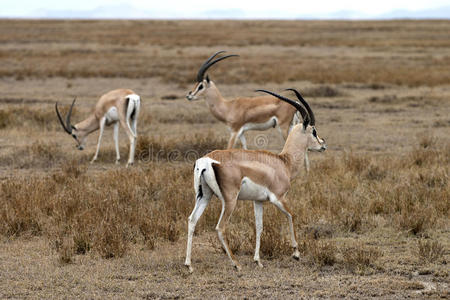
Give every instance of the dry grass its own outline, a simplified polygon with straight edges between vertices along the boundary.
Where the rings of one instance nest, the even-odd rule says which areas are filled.
[[[345,248],[341,250],[343,258],[343,261],[346,267],[355,273],[362,274],[370,268],[376,268],[375,262],[382,256],[382,252],[378,249],[373,247],[366,247],[362,244],[358,244],[358,245],[350,247]]]
[[[181,192],[166,185],[167,181],[180,183],[180,188],[190,185],[189,168],[182,168],[152,164],[145,170],[131,170],[111,171],[97,176],[94,183],[86,173],[85,166],[78,167],[75,161],[49,177],[43,178],[37,177],[25,179],[23,181],[9,180],[2,183],[2,194],[6,202],[1,212],[2,220],[0,227],[2,235],[18,237],[23,234],[44,234],[49,238],[55,249],[59,250],[62,261],[70,261],[70,254],[84,254],[93,249],[103,258],[120,257],[126,252],[129,243],[143,242],[152,250],[158,239],[173,241],[177,240],[185,223],[185,218],[190,207],[191,193],[184,193],[185,201],[178,196],[175,200],[174,195]],[[160,170],[155,172],[150,169]]]
[[[448,86],[449,79],[448,60],[448,21],[331,22],[173,21],[30,21],[0,20],[0,87],[3,92],[0,104],[0,298],[55,297],[78,298],[208,298],[229,297],[268,298],[366,298],[447,297],[449,242],[448,238],[450,142],[448,138]],[[220,213],[220,201],[213,199],[197,225],[193,251],[194,275],[188,276],[183,264],[188,216],[193,208],[192,165],[195,159],[211,150],[224,148],[229,137],[224,125],[213,118],[202,101],[188,103],[183,97],[193,83],[197,68],[210,53],[220,48],[242,55],[217,67],[210,74],[226,98],[249,94],[258,87],[278,91],[296,86],[311,104],[316,114],[318,130],[330,146],[324,154],[311,154],[311,173],[294,180],[287,196],[291,204],[302,254],[299,262],[292,259],[286,217],[272,205],[265,204],[261,254],[265,269],[256,268],[252,260],[255,240],[253,208],[250,202],[239,202],[225,235],[245,270],[237,277],[222,251],[214,229]],[[60,99],[62,113],[76,94],[80,99],[73,116],[75,122],[87,115],[100,94],[117,87],[130,87],[142,96],[136,164],[128,169],[113,164],[115,155],[110,128],[106,130],[97,164],[88,164],[95,149],[97,132],[90,137],[85,151],[75,151],[73,139],[62,131],[54,113],[54,99]],[[275,129],[263,133],[269,150],[279,151],[283,144]],[[128,153],[127,138],[121,130],[121,154],[124,159]],[[261,132],[247,134],[249,145]]]
[[[115,170],[99,173],[93,178],[86,174],[86,166],[74,160],[48,177],[33,177],[22,179],[8,179],[2,183],[1,190],[5,202],[0,211],[0,234],[7,236],[19,236],[23,234],[47,235],[61,255],[62,261],[70,261],[69,249],[74,253],[81,254],[94,250],[105,258],[122,256],[126,253],[129,243],[144,243],[152,250],[158,240],[177,241],[180,236],[184,236],[186,220],[192,205],[191,164],[162,164],[156,160],[163,157],[172,162],[190,159],[190,154],[204,151],[224,141],[215,141],[210,133],[208,138],[192,137],[187,139],[190,143],[159,142],[142,139],[139,148],[140,158],[147,163],[140,169]],[[291,209],[299,217],[296,227],[304,224],[313,226],[319,221],[331,224],[341,232],[370,232],[378,229],[387,223],[398,229],[417,235],[436,228],[448,217],[450,190],[448,183],[448,169],[441,166],[449,163],[448,146],[444,151],[432,150],[435,159],[419,164],[415,154],[397,160],[381,157],[376,159],[361,155],[349,154],[340,158],[328,158],[317,164],[312,171],[310,179],[304,184],[294,184],[288,196],[293,204]],[[284,217],[276,209],[272,208],[265,213],[265,229],[262,238],[262,253],[270,259],[289,253]],[[248,205],[234,214],[228,237],[232,250],[243,253],[251,253],[254,236],[244,236],[242,230],[253,233],[252,209]],[[332,265],[336,260],[336,247],[330,242],[306,238],[303,243],[303,252],[311,256],[313,262],[319,265]],[[197,230],[214,229],[220,203],[214,203]],[[55,148],[50,151],[44,145],[34,144],[30,147],[45,161],[55,161]],[[376,255],[358,248],[361,256],[353,261],[344,255],[347,264],[369,265]],[[142,157],[145,149],[158,146],[169,154]],[[421,150],[428,151],[421,140]],[[171,151],[179,151],[176,156],[170,156]],[[363,262],[366,256],[370,263]]]
[[[56,122],[48,122],[54,119],[55,112],[49,108],[44,110],[40,109],[34,109],[28,106],[22,105],[24,106],[16,106],[0,109],[0,129],[7,129],[20,127],[33,128],[37,128],[40,130],[53,130],[59,126],[61,126]]]
[[[437,241],[429,240],[419,240],[417,243],[417,254],[420,262],[421,261],[432,262],[437,262],[444,257],[445,251],[444,246]]]
[[[0,76],[14,76],[18,81],[30,77],[125,77],[132,78],[161,77],[167,82],[185,85],[194,81],[195,71],[206,56],[219,45],[223,48],[232,49],[236,48],[278,46],[280,50],[270,55],[264,51],[252,51],[240,54],[244,59],[230,61],[221,67],[220,80],[227,83],[254,82],[258,83],[306,80],[319,83],[357,82],[375,85],[385,83],[405,84],[413,86],[445,84],[449,82],[448,56],[440,54],[449,46],[447,35],[450,26],[448,21],[425,21],[355,22],[275,21],[242,21],[236,22],[216,21],[74,21],[69,23],[65,21],[25,21],[3,20],[0,27],[1,42],[4,46],[0,47]],[[331,56],[320,53],[324,46],[338,50]],[[348,57],[347,52],[357,52],[356,48],[364,54]],[[292,50],[299,46],[310,50],[304,51]],[[395,53],[389,53],[385,49],[395,49]],[[29,43],[40,46],[28,48]],[[407,55],[397,55],[404,50]],[[75,44],[82,39],[83,45]]]

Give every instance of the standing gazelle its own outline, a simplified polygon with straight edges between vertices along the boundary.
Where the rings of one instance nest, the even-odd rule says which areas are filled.
[[[254,208],[256,231],[256,243],[254,261],[262,267],[259,254],[261,233],[263,228],[263,203],[267,201],[271,202],[287,216],[290,232],[291,244],[294,249],[293,258],[298,259],[300,254],[298,250],[292,212],[289,208],[286,194],[290,187],[290,181],[298,175],[302,167],[307,168],[308,164],[307,150],[323,152],[327,147],[324,140],[317,135],[314,115],[308,104],[297,91],[293,90],[306,110],[297,102],[265,90],[257,90],[273,95],[295,107],[303,117],[303,124],[296,125],[291,131],[288,136],[283,149],[279,155],[263,150],[246,150],[238,149],[216,150],[197,160],[194,167],[194,185],[196,196],[195,206],[189,218],[187,247],[185,264],[192,273],[191,260],[192,239],[196,224],[214,193],[222,201],[222,209],[216,229],[221,242],[234,267],[241,269],[228,246],[224,234],[226,225],[229,220],[238,200],[253,200]]]
[[[100,97],[96,105],[93,113],[86,119],[72,126],[70,119],[73,107],[75,103],[75,98],[73,101],[66,118],[66,125],[63,121],[59,112],[57,102],[55,105],[57,116],[64,130],[76,140],[78,149],[83,151],[86,137],[93,132],[100,129],[96,151],[91,163],[97,160],[101,141],[105,125],[108,126],[114,123],[114,138],[116,154],[116,164],[119,163],[120,157],[118,140],[119,134],[119,123],[121,124],[130,140],[130,148],[127,166],[133,164],[137,135],[136,129],[140,105],[140,97],[131,90],[127,89],[117,89],[109,92]]]
[[[296,109],[272,96],[242,97],[231,100],[227,100],[222,97],[214,82],[210,80],[208,75],[205,76],[206,71],[214,64],[224,59],[239,55],[229,55],[213,59],[219,54],[226,51],[219,51],[206,60],[200,68],[197,75],[197,82],[193,90],[189,92],[186,98],[190,101],[198,99],[200,95],[203,96],[211,113],[220,121],[225,123],[229,128],[231,132],[231,136],[228,143],[227,149],[233,148],[239,138],[244,149],[247,149],[247,145],[244,132],[248,130],[265,130],[276,127],[281,136],[284,140],[292,127],[299,122],[299,118],[295,115]]]

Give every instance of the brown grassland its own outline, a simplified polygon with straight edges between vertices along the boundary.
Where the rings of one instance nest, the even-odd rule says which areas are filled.
[[[425,298],[449,297],[450,226],[449,220],[450,112],[450,21],[66,21],[0,20],[0,298],[302,298]],[[197,225],[193,249],[193,275],[183,266],[188,218],[194,203],[192,168],[194,160],[211,150],[225,148],[228,136],[225,126],[212,117],[203,101],[189,102],[183,97],[193,85],[198,67],[212,52],[223,49],[241,56],[216,65],[209,73],[225,97],[252,96],[258,87],[280,92],[293,86],[303,92],[316,114],[318,133],[327,140],[329,149],[323,153],[310,155],[312,172],[293,181],[288,197],[292,204],[302,256],[299,261],[291,260],[286,218],[270,204],[265,205],[261,255],[264,269],[253,264],[254,232],[253,208],[250,202],[239,202],[227,230],[227,239],[244,269],[237,274],[220,247],[214,229],[220,213],[220,203],[214,198]],[[95,150],[97,134],[90,136],[86,151],[76,151],[74,141],[63,132],[54,114],[54,103],[59,100],[64,110],[75,96],[78,100],[73,115],[75,122],[87,115],[100,95],[114,88],[131,88],[141,95],[142,107],[138,127],[137,163],[126,169],[127,137],[121,132],[121,166],[114,165],[114,149],[111,129],[106,130],[98,162],[88,164]],[[247,133],[250,148],[280,151],[283,142],[275,131]]]

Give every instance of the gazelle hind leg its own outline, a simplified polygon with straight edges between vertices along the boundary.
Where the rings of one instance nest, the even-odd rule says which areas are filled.
[[[259,255],[260,249],[260,239],[263,228],[263,203],[258,201],[254,201],[254,211],[255,217],[256,237],[256,242],[255,249],[254,260],[258,265],[259,267],[263,267],[262,263],[260,261],[260,253]]]
[[[242,145],[243,149],[247,150],[247,144],[246,139],[243,131],[241,134],[240,132],[239,138]]]
[[[279,200],[274,196],[270,198],[271,202],[286,215],[288,220],[290,233],[291,241],[291,246],[292,246],[294,250],[293,257],[294,258],[298,260],[300,255],[299,251],[298,250],[298,244],[296,240],[296,234],[295,229],[293,224],[294,218],[289,209],[284,198],[283,198]]]
[[[226,225],[230,218],[232,213],[233,212],[237,202],[237,191],[231,198],[229,193],[222,195],[227,199],[222,199],[222,209],[221,213],[216,229],[220,241],[226,253],[230,259],[233,266],[239,271],[241,270],[240,264],[236,261],[232,252],[228,245],[224,236],[225,228],[226,230]]]
[[[121,118],[120,121],[121,126],[123,127],[129,139],[130,143],[129,157],[127,163],[127,168],[130,164],[131,166],[134,162],[134,156],[135,150],[136,138],[130,128],[127,124],[127,122]]]
[[[92,157],[91,163],[95,162],[97,159],[100,147],[102,136],[103,134],[106,121],[106,118],[104,117],[100,119],[100,128],[98,140],[96,151],[93,158]]]
[[[201,187],[202,191],[202,195],[196,199],[196,203],[194,208],[191,214],[188,219],[188,233],[187,246],[185,264],[189,269],[190,272],[193,272],[193,268],[191,266],[191,259],[192,243],[193,235],[195,230],[196,224],[203,213],[209,202],[212,196],[212,192],[210,188],[206,184],[202,184]]]
[[[228,144],[227,149],[231,149],[235,146],[236,142],[236,137],[237,139],[238,132],[234,131],[232,131],[231,134]]]
[[[119,124],[117,121],[114,125],[114,136],[113,134],[114,139],[116,155],[116,164],[119,164],[120,159],[119,142],[118,143],[119,135]]]

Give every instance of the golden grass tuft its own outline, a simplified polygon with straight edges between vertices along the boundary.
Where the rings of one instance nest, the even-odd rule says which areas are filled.
[[[330,266],[334,265],[337,261],[337,255],[338,251],[337,247],[333,241],[316,239],[311,235],[307,235],[304,239],[300,241],[299,246],[300,252],[308,258],[309,262],[320,267],[326,266]]]
[[[213,132],[209,131],[206,135],[197,134],[186,136],[186,135],[180,138],[148,137],[142,137],[138,139],[136,150],[136,157],[143,162],[156,162],[167,161],[171,162],[178,161],[182,161],[192,163],[197,159],[214,150],[219,149],[225,149],[227,142],[225,138],[216,136]]]
[[[74,160],[61,164],[61,169],[53,171],[47,176],[5,179],[0,186],[0,190],[4,204],[0,209],[0,235],[10,237],[25,235],[46,235],[61,255],[61,261],[70,262],[70,254],[84,254],[92,251],[105,258],[119,257],[125,254],[131,243],[141,243],[150,249],[156,248],[161,240],[173,242],[185,237],[187,218],[193,208],[192,163],[196,157],[185,156],[193,149],[199,153],[225,144],[225,140],[215,138],[211,132],[207,137],[196,136],[187,138],[190,142],[166,139],[142,139],[138,148],[142,159],[139,168],[87,172],[87,163]],[[303,178],[294,181],[287,196],[290,200],[290,207],[296,217],[295,224],[299,233],[306,227],[307,237],[303,242],[302,251],[317,265],[330,265],[336,262],[337,247],[327,238],[347,232],[363,233],[377,230],[389,224],[394,229],[420,236],[429,230],[434,229],[447,218],[450,207],[447,162],[448,145],[434,149],[422,149],[424,151],[433,151],[434,158],[421,165],[414,164],[411,154],[415,149],[401,157],[389,157],[350,153],[325,158],[313,164],[307,180]],[[261,244],[261,252],[264,258],[274,258],[290,254],[289,235],[286,217],[270,204],[265,204],[264,227]],[[235,210],[226,234],[232,249],[239,253],[252,253],[254,245],[254,222],[253,209],[250,203],[244,202]],[[213,199],[197,225],[197,232],[214,230],[220,211],[220,202]],[[52,145],[34,144],[28,150],[43,158],[44,165],[51,160],[56,160]],[[160,163],[153,154],[142,157],[148,147],[166,151],[179,151],[180,155],[173,158],[173,163],[168,164],[165,157]],[[350,265],[371,265],[376,255],[361,248],[361,262],[345,262]],[[325,228],[321,234],[313,229],[319,225]],[[367,255],[371,263],[363,263]]]
[[[422,240],[418,240],[417,245],[416,253],[418,258],[420,262],[426,262],[433,263],[437,262],[443,258],[445,253],[445,249],[443,245],[436,240],[430,240],[420,239]]]
[[[358,274],[362,274],[367,271],[371,268],[376,268],[375,262],[384,254],[380,250],[374,247],[366,247],[361,243],[356,244],[358,245],[343,248],[339,250],[342,254],[344,264],[346,268],[353,272]]]

